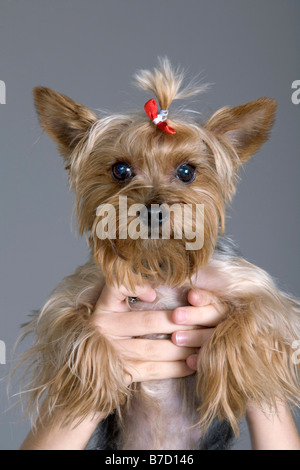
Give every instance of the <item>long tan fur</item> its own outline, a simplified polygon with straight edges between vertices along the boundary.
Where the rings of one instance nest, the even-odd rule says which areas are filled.
[[[213,335],[199,353],[196,392],[202,401],[197,416],[201,429],[206,429],[214,417],[228,420],[235,431],[249,401],[276,411],[277,399],[298,404],[300,399],[299,384],[299,366],[292,361],[292,342],[300,338],[300,309],[298,301],[279,291],[265,272],[237,257],[218,254],[215,250],[219,234],[225,229],[225,207],[234,194],[240,167],[267,139],[274,120],[276,104],[272,99],[264,98],[233,108],[222,108],[203,124],[183,111],[171,111],[168,122],[176,131],[176,135],[167,135],[157,128],[143,112],[98,117],[91,111],[63,95],[44,88],[34,90],[35,103],[42,126],[57,142],[69,173],[70,186],[74,191],[79,232],[86,235],[93,259],[63,281],[53,293],[39,315],[27,326],[26,331],[35,334],[34,344],[23,357],[31,372],[23,389],[28,390],[29,409],[37,414],[36,419],[58,417],[60,424],[72,423],[98,411],[108,414],[117,409],[121,413],[125,402],[134,404],[134,393],[126,386],[124,361],[115,353],[112,343],[92,325],[93,308],[105,281],[110,284],[123,284],[130,288],[148,281],[155,287],[164,286],[170,292],[197,286],[210,290],[228,306],[228,316],[216,329]],[[119,195],[126,195],[129,205],[134,203],[205,204],[204,247],[200,250],[186,252],[184,240],[99,240],[96,234],[97,219],[96,210],[100,204],[109,203],[116,207]],[[183,74],[164,59],[157,70],[139,72],[135,77],[139,87],[155,93],[162,108],[169,108],[173,99],[182,98],[204,89],[190,86],[181,91]],[[124,186],[116,183],[111,176],[111,166],[120,159],[134,166],[136,176]],[[185,185],[173,178],[175,168],[187,161],[196,168],[197,174],[193,183]],[[135,431],[130,428],[124,441],[132,442]]]

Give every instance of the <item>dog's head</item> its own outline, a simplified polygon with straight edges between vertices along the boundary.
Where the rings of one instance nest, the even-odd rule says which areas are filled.
[[[264,98],[233,108],[226,107],[219,110],[205,123],[201,123],[183,110],[173,111],[167,121],[148,117],[143,110],[136,113],[106,115],[99,118],[94,112],[63,95],[46,88],[39,87],[34,89],[34,99],[42,127],[56,141],[65,161],[71,187],[75,191],[78,226],[81,234],[86,233],[96,261],[101,267],[109,283],[114,282],[130,286],[148,279],[155,284],[182,285],[201,266],[207,264],[216,244],[219,232],[224,230],[226,204],[233,195],[240,165],[256,152],[267,138],[273,123],[276,106],[275,100]],[[174,99],[186,97],[203,90],[203,86],[195,90],[190,87],[180,90],[183,77],[182,73],[173,69],[166,59],[160,61],[160,68],[153,71],[141,71],[136,76],[136,82],[140,87],[151,91],[157,98],[161,109],[167,110]]]

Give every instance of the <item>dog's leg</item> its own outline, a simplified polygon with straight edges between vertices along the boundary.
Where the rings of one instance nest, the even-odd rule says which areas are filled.
[[[279,291],[270,277],[266,272],[240,258],[223,257],[219,256],[212,261],[209,267],[204,269],[200,275],[204,280],[200,285],[212,289],[218,298],[228,303],[230,307],[227,318],[217,326],[214,333],[199,353],[197,388],[202,401],[200,409],[201,423],[205,429],[215,416],[229,421],[237,435],[238,433],[238,421],[243,415],[249,402],[276,412],[276,401],[282,400],[296,404],[300,402],[299,373],[299,365],[293,359],[293,342],[300,339],[300,303],[290,296]]]

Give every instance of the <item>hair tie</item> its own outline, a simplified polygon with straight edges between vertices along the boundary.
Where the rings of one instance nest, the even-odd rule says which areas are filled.
[[[156,101],[154,99],[150,99],[144,106],[144,109],[146,113],[156,126],[160,129],[169,134],[175,134],[176,132],[173,128],[169,127],[166,122],[165,122],[168,116],[168,110],[160,110],[159,114],[157,111],[158,110]]]

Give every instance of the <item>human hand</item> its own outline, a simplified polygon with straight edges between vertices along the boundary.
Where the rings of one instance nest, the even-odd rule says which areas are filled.
[[[123,288],[114,288],[105,286],[95,307],[92,320],[95,327],[108,338],[123,357],[128,374],[126,378],[128,386],[134,382],[182,377],[194,374],[196,353],[211,335],[215,327],[222,319],[226,310],[222,304],[216,303],[216,299],[209,293],[205,291],[194,290],[189,292],[188,299],[191,306],[178,308],[173,311],[130,311],[126,300],[127,296],[138,296],[142,301],[150,302],[154,300],[156,295],[154,290],[149,287],[137,288],[135,293],[130,292]],[[84,449],[99,421],[105,418],[105,414],[98,413],[90,416],[74,426],[59,428],[47,423],[42,425],[38,422],[38,432],[30,432],[20,449],[25,450],[37,450]],[[134,337],[157,333],[172,334],[173,343],[168,340],[149,340]],[[203,326],[207,329],[194,329],[198,326]]]
[[[93,323],[106,338],[111,342],[122,358],[127,373],[126,380],[126,385],[137,382],[183,377],[195,373],[186,363],[186,359],[196,353],[196,349],[192,347],[179,346],[166,339],[148,339],[140,337],[151,334],[172,334],[177,329],[184,331],[192,326],[175,325],[172,319],[173,311],[131,311],[126,301],[127,297],[138,296],[141,301],[152,302],[156,296],[155,290],[148,286],[136,287],[134,294],[123,287],[118,288],[105,286],[94,309],[93,318]]]
[[[175,331],[172,335],[172,342],[178,346],[196,348],[196,352],[190,355],[187,359],[187,364],[192,370],[197,370],[198,355],[201,348],[214,332],[217,325],[223,321],[226,315],[228,308],[226,304],[221,302],[211,292],[198,289],[192,289],[188,295],[188,300],[191,306],[179,307],[174,310],[172,316],[172,321],[177,325],[182,325],[184,329]],[[186,329],[187,326],[191,329]]]

